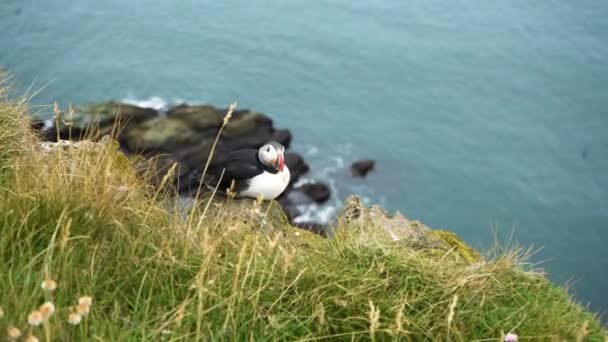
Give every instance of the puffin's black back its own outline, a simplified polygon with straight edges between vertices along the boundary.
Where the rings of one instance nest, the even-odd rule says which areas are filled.
[[[232,152],[226,159],[221,162],[213,165],[208,171],[203,183],[214,188],[218,183],[221,176],[221,181],[218,190],[224,191],[230,187],[233,179],[235,183],[235,191],[241,191],[247,187],[250,179],[260,174],[265,171],[272,173],[277,173],[278,171],[261,163],[258,158],[258,150],[254,149],[245,149]],[[222,170],[225,170],[223,176],[222,175]]]

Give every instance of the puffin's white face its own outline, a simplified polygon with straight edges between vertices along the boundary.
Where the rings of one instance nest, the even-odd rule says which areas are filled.
[[[276,142],[272,141],[262,146],[258,151],[258,157],[261,162],[266,165],[274,168],[279,171],[283,171],[284,165],[284,147],[280,144]]]

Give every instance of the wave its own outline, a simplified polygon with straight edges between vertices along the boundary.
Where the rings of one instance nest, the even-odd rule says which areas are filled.
[[[121,101],[128,104],[134,105],[145,108],[149,108],[154,109],[160,111],[166,111],[174,104],[169,101],[160,97],[155,96],[144,99],[136,99],[131,96],[128,96]]]

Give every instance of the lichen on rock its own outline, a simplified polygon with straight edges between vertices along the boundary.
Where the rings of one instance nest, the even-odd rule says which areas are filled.
[[[460,239],[455,233],[443,230],[434,230],[417,221],[410,220],[397,211],[395,214],[390,214],[384,209],[378,206],[366,207],[358,196],[351,196],[346,200],[344,210],[339,219],[342,223],[338,226],[354,229],[358,228],[382,232],[387,237],[391,240],[398,243],[404,243],[409,246],[425,252],[452,254],[457,256],[457,258],[467,263],[474,263],[481,260],[480,254]]]

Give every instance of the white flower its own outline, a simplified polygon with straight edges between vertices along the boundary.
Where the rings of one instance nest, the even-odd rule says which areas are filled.
[[[32,326],[36,326],[40,325],[43,321],[43,314],[39,311],[34,311],[30,313],[28,317],[28,323]]]
[[[86,316],[90,311],[90,306],[88,305],[83,304],[79,304],[76,309],[77,314],[81,315],[82,316]]]
[[[76,313],[70,313],[68,319],[68,323],[72,325],[77,325],[81,322],[82,318],[82,316]]]
[[[39,342],[39,339],[33,335],[30,335],[23,341],[28,342]]]
[[[50,302],[45,302],[39,309],[39,310],[42,314],[43,318],[46,319],[52,315],[55,311],[55,307],[53,303],[49,301]]]
[[[504,342],[517,342],[518,340],[518,335],[513,333],[507,333],[504,338]]]
[[[7,334],[10,339],[14,339],[14,340],[18,339],[21,335],[21,331],[18,328],[14,327],[9,327],[7,330]]]
[[[91,306],[93,301],[92,297],[88,296],[84,296],[79,298],[78,303],[80,305]]]
[[[42,282],[41,287],[44,290],[49,292],[53,292],[57,287],[57,283],[53,280],[49,278]]]

